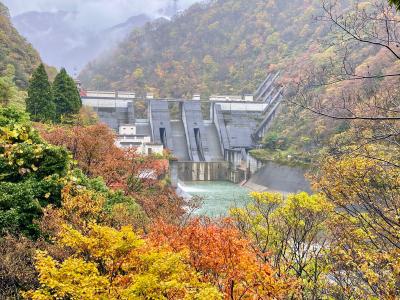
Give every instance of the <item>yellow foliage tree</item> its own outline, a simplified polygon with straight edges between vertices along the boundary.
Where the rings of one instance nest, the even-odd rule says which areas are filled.
[[[58,262],[44,252],[38,252],[36,259],[36,267],[39,273],[40,288],[22,294],[25,299],[41,300],[46,299],[199,299],[222,299],[216,288],[209,284],[200,282],[196,273],[190,266],[184,263],[184,253],[173,253],[166,249],[153,247],[134,233],[131,227],[124,227],[120,230],[94,224],[90,224],[86,235],[65,225],[58,242],[70,249],[73,254],[62,262]]]
[[[381,299],[396,299],[400,294],[400,176],[398,165],[398,158],[394,152],[388,151],[382,151],[383,146],[373,145],[368,145],[361,151],[351,151],[347,154],[339,157],[328,157],[322,167],[321,176],[315,179],[315,187],[323,191],[327,196],[338,208],[337,212],[340,217],[332,227],[335,231],[333,235],[331,258],[333,265],[331,275],[339,285],[347,298],[362,299],[368,299],[374,297]]]
[[[329,273],[327,244],[329,243],[329,222],[334,212],[334,207],[322,194],[310,195],[303,193],[289,195],[286,199],[280,194],[270,193],[254,193],[250,194],[254,200],[244,208],[238,208],[231,210],[231,214],[242,233],[253,241],[254,246],[260,257],[270,263],[277,271],[279,276],[290,275],[295,276],[299,281],[302,288],[302,294],[308,299],[320,299],[327,282],[327,274]]]

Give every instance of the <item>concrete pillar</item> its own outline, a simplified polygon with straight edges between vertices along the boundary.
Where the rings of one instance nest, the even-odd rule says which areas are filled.
[[[170,172],[171,186],[175,188],[176,188],[179,182],[179,178],[178,173],[179,175],[178,164],[176,162],[172,161],[169,162],[170,168]]]

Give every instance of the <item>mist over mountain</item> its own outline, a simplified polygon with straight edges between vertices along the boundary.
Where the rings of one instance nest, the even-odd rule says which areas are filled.
[[[77,12],[57,11],[55,12],[28,12],[17,16],[12,19],[18,31],[30,41],[41,54],[45,62],[58,68],[65,67],[72,74],[78,71],[88,62],[105,51],[114,47],[134,29],[142,26],[152,19],[148,16],[143,14],[132,17],[125,21],[110,28],[100,30],[76,27],[77,19]]]
[[[169,18],[188,5],[192,4],[195,0],[178,1],[152,0],[141,2],[129,0],[97,1],[68,1],[60,0],[56,1],[34,0],[28,2],[16,0],[6,0],[5,3],[10,6],[13,23],[18,30],[40,53],[44,61],[48,64],[59,68],[64,67],[72,74],[79,72],[87,63],[106,51],[114,48],[136,28],[142,27],[147,22],[161,17]]]
[[[9,7],[12,16],[16,16],[30,11],[47,12],[65,11],[72,12],[76,12],[77,16],[76,21],[76,26],[90,28],[100,30],[108,28],[125,21],[132,16],[143,14],[149,15],[155,18],[172,15],[175,5],[175,0],[149,0],[145,1],[131,0],[40,0],[3,0],[5,5]],[[181,10],[200,0],[176,0],[176,9]]]

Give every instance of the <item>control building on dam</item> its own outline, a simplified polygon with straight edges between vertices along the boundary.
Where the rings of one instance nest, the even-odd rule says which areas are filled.
[[[100,120],[116,131],[118,135],[117,144],[121,147],[137,147],[142,154],[160,153],[165,149],[169,150],[175,159],[171,168],[173,181],[179,180],[224,180],[229,179],[235,182],[240,182],[244,176],[239,174],[246,170],[246,163],[249,150],[256,148],[270,126],[279,109],[282,98],[282,88],[277,87],[275,82],[279,74],[269,74],[253,95],[240,96],[222,95],[211,96],[208,100],[201,100],[200,95],[194,95],[192,99],[155,99],[150,93],[145,97],[137,97],[133,92],[119,92],[81,91],[83,105],[91,107],[98,115]]]

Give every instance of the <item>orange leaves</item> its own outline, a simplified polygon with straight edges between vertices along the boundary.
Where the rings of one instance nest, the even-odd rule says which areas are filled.
[[[176,191],[169,187],[162,187],[159,183],[155,182],[152,188],[143,192],[139,194],[135,194],[135,198],[137,202],[141,205],[149,218],[154,220],[161,219],[167,222],[174,222],[182,216],[185,212],[184,206],[190,205],[184,199],[176,195]]]
[[[168,161],[152,157],[144,157],[136,153],[135,149],[124,150],[119,148],[115,145],[115,135],[112,130],[103,124],[98,124],[89,126],[59,126],[46,129],[40,126],[39,127],[41,134],[46,140],[55,145],[66,147],[73,154],[73,158],[77,160],[79,168],[83,170],[85,174],[95,177],[101,176],[108,186],[122,188],[125,190],[129,188],[128,179],[132,177],[143,179],[154,179],[163,174],[168,170]]]
[[[174,190],[167,186],[165,182],[161,180],[168,171],[169,165],[168,160],[154,156],[142,156],[136,153],[135,149],[124,150],[115,146],[114,142],[115,135],[106,125],[100,124],[88,126],[60,126],[48,128],[44,128],[38,125],[40,131],[43,137],[51,143],[64,146],[73,153],[73,157],[78,163],[78,167],[82,169],[86,175],[93,177],[101,177],[109,188],[123,190],[125,194],[134,197],[143,208],[149,218],[155,219],[162,218],[167,221],[174,221],[184,213],[183,206],[186,205],[185,201],[177,196]]]
[[[198,276],[188,264],[183,261],[184,254],[174,253],[165,249],[151,246],[134,232],[131,227],[123,227],[119,230],[94,224],[90,224],[87,229],[86,235],[65,225],[59,239],[61,244],[71,249],[72,255],[60,263],[44,252],[38,252],[35,265],[39,273],[40,287],[23,294],[26,299],[102,299],[180,299],[213,300],[221,299],[220,293],[211,284],[200,281]]]
[[[166,224],[161,222],[154,227],[151,238],[155,244],[167,244],[175,251],[189,251],[188,261],[202,276],[204,280],[209,281],[220,288],[221,291],[230,299],[250,298],[267,299],[284,297],[290,284],[287,283],[274,277],[274,273],[269,264],[260,262],[250,246],[249,242],[241,237],[239,233],[227,219],[219,224],[212,223],[208,220],[202,221],[198,219],[191,222],[186,227],[180,227]]]
[[[85,174],[98,176],[102,169],[103,165],[111,160],[115,163],[117,162],[119,157],[123,156],[123,151],[117,148],[114,144],[115,135],[105,124],[97,124],[90,126],[75,126],[71,127],[65,126],[59,126],[53,127],[47,130],[39,128],[41,135],[49,142],[58,146],[63,146],[72,152],[74,159],[78,161],[79,167],[83,170]]]

